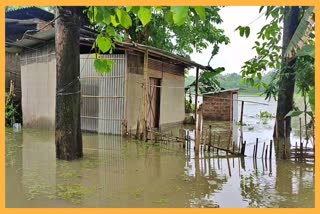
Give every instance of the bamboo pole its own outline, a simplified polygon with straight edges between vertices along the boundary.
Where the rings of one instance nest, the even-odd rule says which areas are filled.
[[[245,154],[246,145],[246,141],[245,140],[241,147],[241,155],[244,156]]]
[[[267,161],[268,147],[268,145],[266,145],[265,156],[265,161]]]
[[[265,143],[264,141],[263,148],[261,157],[263,160],[265,148]]]
[[[136,139],[139,139],[139,132],[140,126],[140,122],[138,119],[136,129]]]
[[[257,157],[258,143],[258,138],[256,138],[256,146],[255,155],[255,159]]]
[[[300,145],[302,142],[302,126],[301,119],[299,116],[299,131],[300,141]]]
[[[272,157],[272,145],[273,141],[271,139],[270,141],[270,145],[269,149],[270,147],[269,154],[269,158],[271,161]]]
[[[211,140],[212,136],[211,138],[212,133],[211,128],[212,128],[210,124],[209,127],[209,140],[208,147],[208,151],[210,151],[211,147]]]
[[[298,150],[297,140],[295,143],[295,160],[296,162],[297,154],[297,148]]]
[[[147,120],[144,120],[144,141],[147,142],[148,140],[148,133]]]
[[[219,148],[220,142],[220,135],[218,135],[218,144],[217,144]],[[218,155],[218,148],[216,151]]]
[[[195,150],[198,154],[199,153],[200,147],[201,130],[202,114],[202,110],[200,109],[199,108],[198,115],[199,113],[198,118],[196,130],[196,135]]]
[[[198,89],[199,73],[199,67],[197,67],[196,72],[196,76],[195,91],[195,121],[197,121],[197,113],[198,109],[197,106],[198,102],[197,104],[198,100]]]
[[[244,105],[244,101],[241,101],[241,109],[240,122],[241,127],[243,124],[243,113]]]

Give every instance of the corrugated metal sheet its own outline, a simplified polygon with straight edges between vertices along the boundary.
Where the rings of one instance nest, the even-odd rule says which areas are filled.
[[[90,55],[85,54],[80,56],[80,65],[81,71],[80,75],[81,81],[81,124],[82,130],[90,131],[107,134],[122,134],[122,123],[125,119],[126,91],[126,55],[122,54],[117,54],[105,55],[105,58],[112,59],[114,63],[111,73],[105,74],[98,74],[94,68],[94,62],[95,58]]]

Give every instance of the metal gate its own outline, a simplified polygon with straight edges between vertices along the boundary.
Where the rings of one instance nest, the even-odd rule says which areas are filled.
[[[111,72],[107,74],[99,74],[94,67],[94,62],[95,58],[91,55],[84,54],[80,56],[80,65],[81,73],[80,71],[81,91],[81,126],[82,130],[108,134],[122,134],[123,129],[122,124],[126,117],[125,113],[126,105],[126,55],[122,54],[116,54],[104,55],[105,58],[113,60],[114,63]]]

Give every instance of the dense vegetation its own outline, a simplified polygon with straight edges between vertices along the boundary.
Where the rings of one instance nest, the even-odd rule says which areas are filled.
[[[219,82],[221,87],[225,89],[238,88],[240,89],[240,93],[251,94],[260,94],[264,92],[264,88],[259,88],[253,87],[249,84],[244,83],[241,75],[236,73],[230,73],[226,74],[219,74],[215,77],[218,82]],[[269,84],[273,78],[274,72],[269,72],[262,76],[262,80],[267,84]],[[185,77],[185,86],[187,86],[191,84],[195,80],[195,76],[189,75]]]

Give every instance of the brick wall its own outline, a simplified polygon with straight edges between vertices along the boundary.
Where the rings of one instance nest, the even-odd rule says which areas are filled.
[[[208,120],[227,121],[232,120],[232,113],[230,116],[230,111],[232,111],[232,107],[231,96],[232,92],[230,91],[226,91],[228,92],[223,92],[219,93],[209,96],[204,96],[203,99],[202,110],[203,108],[203,118],[204,120]]]

